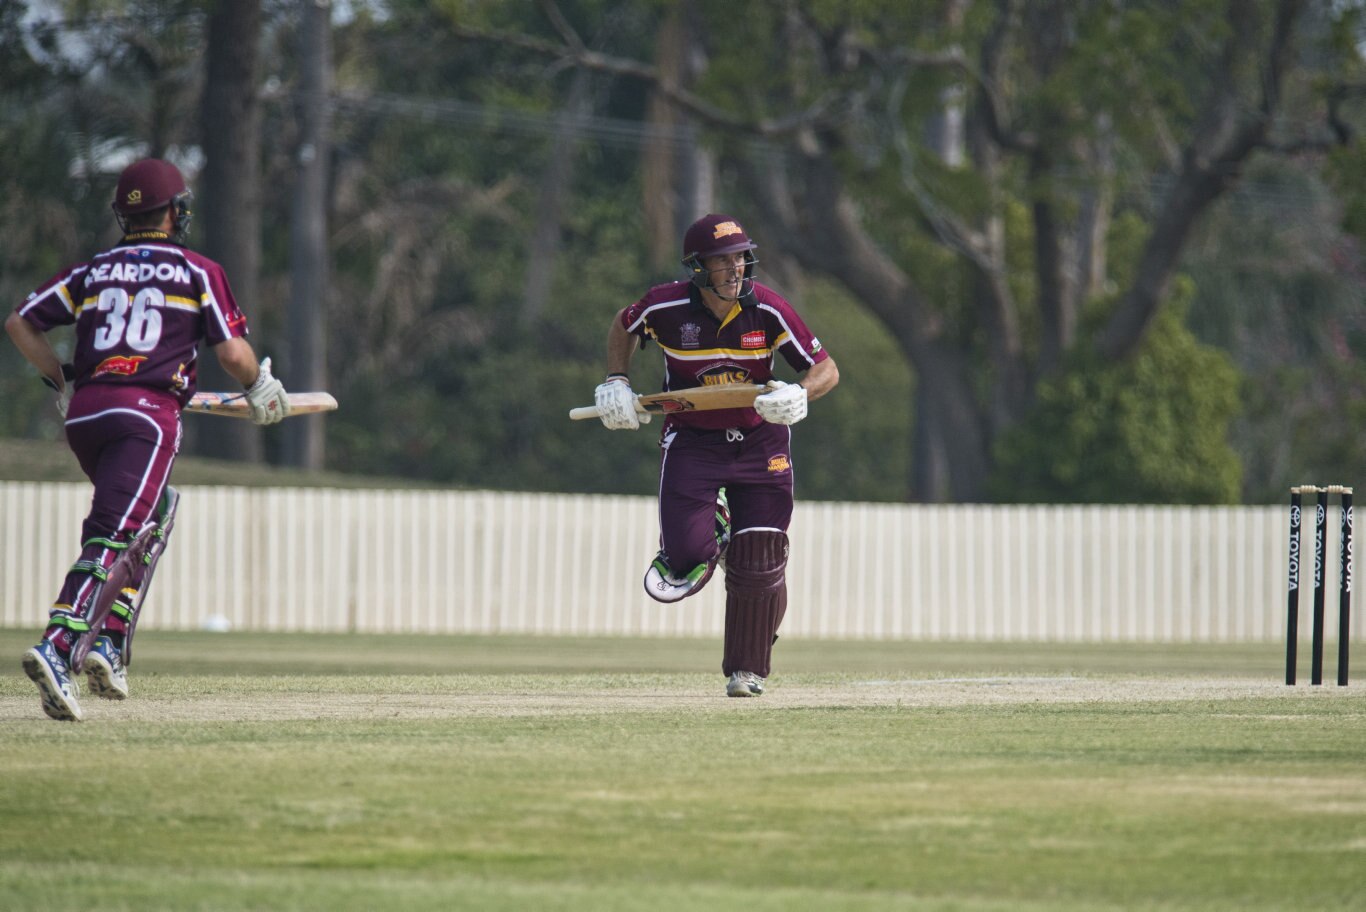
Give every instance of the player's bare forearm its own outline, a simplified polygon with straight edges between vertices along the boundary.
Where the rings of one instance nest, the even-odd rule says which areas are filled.
[[[43,332],[16,312],[10,314],[5,321],[5,329],[24,358],[53,383],[54,389],[61,390],[65,385],[60,360]]]
[[[620,312],[613,318],[609,332],[607,346],[607,374],[629,374],[630,365],[637,346],[637,341],[635,337],[626,331],[621,322],[621,316]]]
[[[259,367],[255,352],[246,338],[236,337],[224,341],[213,347],[213,351],[224,370],[245,388],[251,387],[258,377]]]
[[[819,399],[836,386],[839,381],[839,371],[833,358],[828,358],[812,366],[799,383],[806,388],[808,400]]]

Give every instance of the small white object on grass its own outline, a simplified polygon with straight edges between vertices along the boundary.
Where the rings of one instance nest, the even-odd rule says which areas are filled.
[[[232,625],[228,618],[220,614],[214,614],[204,618],[201,625],[202,630],[208,632],[224,633],[230,631]]]

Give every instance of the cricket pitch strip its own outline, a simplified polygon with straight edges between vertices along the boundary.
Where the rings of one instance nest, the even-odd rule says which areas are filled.
[[[249,722],[327,720],[371,720],[610,715],[628,713],[722,713],[844,708],[898,708],[907,710],[979,706],[1121,704],[1212,702],[1311,695],[1316,699],[1366,701],[1366,696],[1337,688],[1288,690],[1277,681],[1218,678],[1143,678],[1004,675],[898,678],[840,678],[818,675],[773,676],[765,696],[742,700],[725,698],[721,675],[615,675],[400,676],[196,677],[142,682],[132,677],[132,697],[123,703],[107,703],[82,690],[87,725],[108,722]],[[0,693],[0,725],[30,720],[47,724],[26,681],[7,681]]]

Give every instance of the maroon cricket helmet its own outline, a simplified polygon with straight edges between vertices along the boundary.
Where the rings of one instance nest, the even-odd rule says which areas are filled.
[[[150,211],[169,205],[176,196],[187,191],[187,186],[183,176],[177,167],[171,163],[160,159],[143,159],[127,167],[121,174],[117,185],[113,207],[121,215],[131,215]]]
[[[715,292],[708,273],[701,263],[707,257],[742,252],[746,253],[744,278],[747,282],[752,279],[754,265],[759,261],[753,252],[758,247],[750,239],[737,219],[726,215],[713,213],[704,216],[693,223],[685,232],[683,244],[683,264],[689,271],[692,282],[699,287]],[[742,288],[741,297],[749,291]]]
[[[118,181],[112,206],[121,227],[127,232],[126,217],[142,213],[149,212],[168,206],[173,206],[176,237],[181,237],[187,232],[192,213],[190,206],[193,197],[180,170],[173,164],[165,160],[149,158],[138,161],[125,168]]]
[[[720,214],[708,214],[692,224],[685,233],[683,244],[684,262],[691,258],[701,259],[705,257],[757,249],[738,221],[729,216]]]

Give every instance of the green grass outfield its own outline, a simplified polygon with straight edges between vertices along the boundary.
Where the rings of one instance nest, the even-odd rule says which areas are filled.
[[[18,662],[34,631],[0,631],[0,909],[15,910],[423,909],[648,910],[1283,910],[1366,909],[1366,687],[1285,688],[1276,644],[1190,647],[831,643],[783,640],[769,694],[749,701],[723,697],[717,641],[140,633],[127,703],[85,699],[86,723],[47,721]]]

